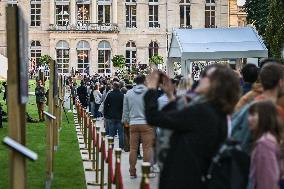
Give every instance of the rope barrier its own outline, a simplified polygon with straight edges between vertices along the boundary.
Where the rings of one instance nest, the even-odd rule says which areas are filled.
[[[88,150],[89,160],[93,159],[92,158],[91,155],[92,157],[92,152],[91,154],[92,148],[92,129],[93,121],[92,123],[93,114],[92,116],[90,112],[89,111],[88,124],[88,141],[87,139],[88,143]]]
[[[99,147],[100,149],[99,144],[100,137],[99,133],[100,127],[96,127],[96,167],[95,165],[96,173],[96,183],[100,182],[98,181],[99,179]]]
[[[100,151],[103,155],[104,159],[102,160],[107,161],[106,149],[105,145],[105,141],[104,137],[101,137],[101,142]],[[103,134],[103,131],[100,133]],[[104,133],[105,135],[105,132]]]
[[[85,149],[87,149],[87,109],[84,109],[84,130],[83,134],[84,132],[83,136],[84,134],[84,139]]]
[[[123,189],[122,173],[121,172],[121,154],[122,150],[119,148],[117,149],[115,149],[115,155],[116,159],[115,168],[115,174],[113,178],[112,183],[116,185],[116,189]]]
[[[93,156],[92,163],[92,169],[95,170],[96,156],[95,150],[96,142],[96,126],[95,128],[96,124],[96,120],[94,118],[92,122],[93,123],[92,126],[92,151],[93,149],[92,153],[93,151],[92,156]]]
[[[113,166],[112,157],[113,151],[112,147],[114,142],[114,138],[112,137],[108,137],[108,156],[107,160],[108,164],[108,189],[111,189],[112,187],[112,181],[114,176],[113,173]]]
[[[150,169],[151,165],[149,162],[143,162],[142,165],[142,178],[140,186],[140,189],[150,189],[149,178]]]
[[[105,159],[105,139],[106,133],[107,132],[103,131],[101,133],[101,143],[102,141],[101,146],[101,173],[100,180],[101,178],[100,182],[101,186],[100,184],[101,187],[99,188],[104,189],[104,184],[105,186],[104,179],[104,165],[105,161],[104,163]]]
[[[121,168],[121,149],[115,149],[115,171],[113,168],[113,151],[114,137],[108,137],[108,150],[106,153],[106,132],[101,130],[101,135],[99,132],[101,128],[96,126],[96,119],[93,119],[93,115],[91,115],[91,112],[87,112],[87,109],[83,107],[77,98],[75,104],[77,111],[78,120],[80,128],[80,132],[82,133],[85,147],[80,149],[88,150],[89,157],[89,161],[92,161],[91,169],[87,169],[90,171],[95,171],[95,182],[87,182],[88,185],[100,186],[100,189],[104,189],[104,186],[107,185],[107,188],[110,189],[112,188],[112,184],[115,184],[116,189],[123,189],[123,182]],[[108,181],[106,184],[104,180],[105,162],[108,163]],[[145,177],[143,182],[143,188],[140,189],[149,189],[149,180],[145,179],[149,177]],[[141,184],[142,187],[142,181]]]

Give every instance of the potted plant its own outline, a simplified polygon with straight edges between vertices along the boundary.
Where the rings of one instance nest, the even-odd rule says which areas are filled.
[[[158,68],[158,66],[164,63],[163,61],[163,57],[159,55],[155,55],[150,58],[149,59],[150,67],[153,66],[157,68]]]
[[[125,64],[125,57],[122,55],[115,55],[112,59],[113,66],[116,68],[124,68]]]
[[[42,55],[39,60],[39,66],[43,66],[48,65],[50,60],[51,60],[51,57],[48,55]]]

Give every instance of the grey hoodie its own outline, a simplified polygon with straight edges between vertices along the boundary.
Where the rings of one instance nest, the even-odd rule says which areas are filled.
[[[145,85],[138,85],[134,87],[130,90],[124,95],[123,112],[122,121],[124,122],[128,122],[130,126],[131,125],[136,125],[147,124],[145,116],[144,108],[144,96],[148,89],[147,88]]]

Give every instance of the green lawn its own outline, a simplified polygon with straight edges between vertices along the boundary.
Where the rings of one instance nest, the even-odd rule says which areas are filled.
[[[60,133],[60,139],[59,148],[55,155],[54,179],[52,184],[52,188],[57,189],[81,189],[86,188],[85,184],[85,180],[81,157],[80,156],[79,148],[76,136],[76,132],[74,126],[72,113],[68,113],[70,124],[68,124],[64,114],[63,115],[62,129]],[[45,187],[45,174],[46,160],[45,156],[46,152],[46,128],[44,123],[27,123],[26,135],[27,147],[39,154],[39,159],[35,162],[27,161],[27,171],[28,175],[27,177],[28,189],[40,189]],[[0,189],[8,189],[8,149],[0,142]],[[34,95],[30,96],[27,108],[28,113],[34,118],[38,118]],[[4,122],[4,128],[0,129],[0,140],[2,141],[5,136],[7,136],[7,122]],[[0,97],[0,103],[4,104],[3,99],[2,101],[3,95],[1,92]],[[30,91],[34,91],[34,85],[30,87]],[[29,84],[35,83],[34,81],[30,81]],[[6,107],[4,106],[4,110],[6,111]]]

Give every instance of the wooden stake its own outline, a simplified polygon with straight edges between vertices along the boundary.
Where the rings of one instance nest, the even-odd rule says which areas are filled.
[[[54,127],[54,120],[50,119],[46,119],[47,121],[46,123],[47,127],[46,134],[47,132],[46,141],[47,146],[46,151],[46,155],[47,159],[46,164],[46,189],[50,189],[51,187],[51,183],[53,179],[53,170],[54,148],[53,137],[54,131],[53,133]],[[50,69],[50,71],[49,90],[48,99],[49,97],[48,104],[49,113],[52,113],[54,116],[54,102],[53,98],[54,90],[54,83],[53,85],[54,79],[54,61],[52,59],[49,63]]]
[[[8,66],[8,128],[8,132],[10,137],[17,142],[25,146],[26,115],[25,114],[26,108],[26,104],[20,104],[19,81],[20,81],[19,66],[19,58],[18,25],[18,7],[9,5],[6,9],[7,14],[6,18],[7,36],[7,44]],[[17,152],[12,149],[9,153],[10,165],[9,171],[10,177],[10,189],[22,189],[26,188],[26,161],[24,156]]]

